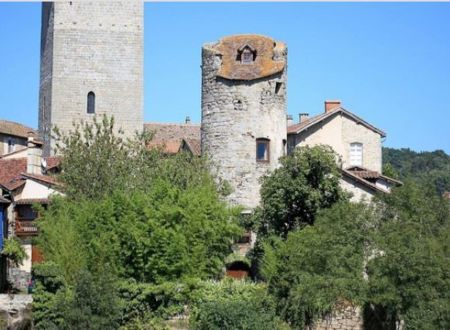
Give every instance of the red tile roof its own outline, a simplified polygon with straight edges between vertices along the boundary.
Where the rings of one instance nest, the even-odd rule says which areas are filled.
[[[59,167],[61,162],[61,158],[58,156],[52,156],[45,158],[45,159],[47,163],[46,170],[50,170]]]
[[[361,178],[366,179],[383,179],[387,181],[401,185],[403,184],[401,181],[391,178],[380,173],[376,171],[369,170],[365,168],[358,166],[353,166],[346,169],[346,170]]]
[[[340,113],[345,115],[349,117],[358,123],[365,126],[375,132],[381,135],[381,137],[385,137],[386,133],[377,128],[373,126],[359,117],[347,110],[341,107],[338,107],[331,111],[314,116],[308,119],[301,123],[292,125],[287,128],[287,134],[298,134],[306,129],[315,125],[332,116]]]
[[[28,137],[29,132],[33,132],[36,136],[36,132],[33,128],[20,124],[20,123],[3,120],[0,120],[0,132],[1,134],[17,136],[19,137],[26,138]]]
[[[21,178],[20,174],[26,171],[27,167],[27,158],[17,158],[15,159],[0,159],[0,184],[8,190],[14,190],[16,189],[26,182]]]
[[[46,175],[38,175],[26,173],[21,173],[21,176],[27,178],[47,184],[53,185],[57,185],[58,183],[56,179],[54,177]]]
[[[194,156],[201,156],[201,144],[199,139],[190,139],[186,138],[184,139],[183,140],[184,144],[187,146]]]
[[[148,131],[154,132],[153,140],[149,143],[149,147],[162,147],[164,152],[171,154],[179,152],[183,139],[188,140],[193,144],[200,144],[200,125],[192,124],[183,124],[161,123],[144,123],[144,129]],[[196,140],[199,142],[192,142]]]

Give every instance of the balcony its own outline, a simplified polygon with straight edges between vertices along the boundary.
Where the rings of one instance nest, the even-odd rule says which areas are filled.
[[[34,236],[38,234],[38,229],[36,224],[35,221],[29,220],[17,219],[15,222],[15,232],[17,236]]]

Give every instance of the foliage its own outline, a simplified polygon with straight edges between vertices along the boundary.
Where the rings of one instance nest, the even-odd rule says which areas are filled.
[[[271,297],[267,295],[265,285],[250,283],[242,281],[226,280],[218,283],[211,282],[206,284],[203,288],[198,291],[198,299],[194,303],[193,308],[193,312],[190,319],[190,328],[195,329],[281,329],[282,325],[275,313],[275,306]]]
[[[407,329],[445,329],[450,328],[450,277],[449,243],[450,237],[450,204],[429,190],[407,182],[405,186],[396,190],[392,194],[383,196],[378,205],[382,218],[376,231],[375,241],[378,252],[368,263],[370,304],[375,307],[375,311],[381,311],[382,315],[377,318],[384,318],[386,323],[390,320],[398,321],[403,320]]]
[[[266,241],[264,247],[263,272],[269,284],[269,290],[276,298],[280,315],[292,326],[296,328],[301,328],[305,325],[310,325],[322,314],[330,311],[336,306],[343,302],[362,303],[365,297],[365,283],[363,276],[365,248],[369,243],[369,231],[374,214],[374,210],[363,204],[352,204],[348,202],[339,202],[329,209],[324,210],[319,213],[314,226],[309,226],[289,234],[285,242],[276,237]]]
[[[315,146],[298,148],[291,154],[280,159],[281,167],[277,169],[262,179],[261,198],[261,207],[255,211],[255,218],[259,224],[258,233],[262,235],[274,234],[284,237],[291,231],[314,223],[317,212],[321,209],[328,208],[338,201],[345,199],[345,195],[339,185],[340,172],[336,164],[336,155],[329,146]]]
[[[1,254],[5,256],[13,265],[18,266],[22,264],[25,259],[27,259],[27,255],[25,251],[18,238],[14,237],[11,237],[4,240],[4,246],[1,252]]]
[[[445,191],[450,191],[450,155],[446,154],[443,150],[438,150],[431,152],[416,152],[409,149],[405,149],[383,148],[383,158],[384,168],[389,165],[398,175],[398,177],[402,180],[410,179],[419,184],[424,185],[431,183],[435,188],[437,193],[441,195]]]
[[[138,326],[148,321],[152,324],[159,318],[166,318],[181,311],[189,296],[193,284],[202,279],[219,278],[222,274],[225,257],[231,253],[232,241],[243,232],[237,224],[238,209],[228,207],[221,199],[218,184],[210,174],[208,161],[184,153],[172,156],[164,155],[160,150],[147,148],[148,138],[145,134],[126,141],[114,135],[113,120],[104,116],[101,122],[85,123],[76,127],[76,131],[61,137],[58,149],[62,154],[62,171],[59,177],[66,193],[66,197],[55,197],[38,222],[40,233],[37,242],[46,260],[45,266],[38,267],[35,271],[39,275],[35,307],[38,317],[38,324],[72,327],[76,319],[83,326],[87,327],[89,317],[100,327],[107,328],[127,327],[126,322]],[[56,288],[49,284],[56,281],[60,285]],[[109,313],[111,323],[103,317]],[[93,290],[91,298],[86,290]],[[112,306],[105,305],[108,300]]]

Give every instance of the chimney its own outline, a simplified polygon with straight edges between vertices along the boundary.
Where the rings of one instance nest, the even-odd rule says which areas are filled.
[[[287,115],[287,126],[290,126],[294,124],[293,117],[292,115]]]
[[[340,107],[341,105],[341,101],[339,100],[326,100],[325,103],[325,113],[327,113],[336,108]]]
[[[189,116],[186,116],[185,120],[185,124],[190,124],[191,122],[191,120]]]
[[[28,132],[27,149],[27,173],[37,175],[41,175],[42,173],[41,163],[42,159],[42,144],[34,139],[34,132]]]
[[[299,123],[302,123],[306,121],[307,119],[308,121],[309,115],[308,113],[300,113],[299,116]]]

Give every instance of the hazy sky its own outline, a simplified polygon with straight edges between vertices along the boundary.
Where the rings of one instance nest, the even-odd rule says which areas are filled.
[[[385,131],[388,135],[384,145],[394,147],[409,147],[417,151],[442,149],[450,154],[450,3],[170,3],[145,3],[145,121],[182,122],[188,114],[194,122],[200,122],[201,45],[230,34],[249,33],[264,34],[287,43],[289,51],[288,60],[288,112],[296,118],[299,112],[308,112],[312,115],[322,112],[324,99],[341,99],[344,107]],[[37,3],[0,3],[0,118],[19,122],[37,128],[38,106],[40,28],[41,5]]]

